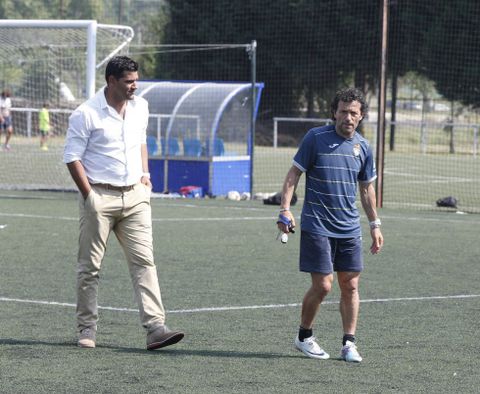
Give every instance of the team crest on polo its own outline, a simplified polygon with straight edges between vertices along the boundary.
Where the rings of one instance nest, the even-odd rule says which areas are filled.
[[[355,144],[353,148],[353,153],[355,157],[358,157],[360,154],[360,144]]]

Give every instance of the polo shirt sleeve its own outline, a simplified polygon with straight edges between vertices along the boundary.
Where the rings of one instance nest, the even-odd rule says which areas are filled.
[[[87,146],[90,134],[86,125],[85,112],[76,109],[69,118],[69,123],[64,150],[63,163],[69,163],[82,159]]]
[[[358,181],[362,183],[370,183],[374,181],[377,177],[375,162],[372,150],[368,144],[366,148],[365,160],[361,170],[358,175]]]
[[[293,160],[293,165],[303,172],[308,171],[314,164],[316,160],[316,151],[317,153],[316,144],[316,140],[314,130],[312,129],[305,135],[301,142],[298,150]]]

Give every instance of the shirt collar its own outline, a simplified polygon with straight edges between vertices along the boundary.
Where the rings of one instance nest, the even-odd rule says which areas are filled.
[[[103,86],[96,94],[96,98],[98,106],[102,109],[106,109],[110,107],[106,100],[105,93],[106,86]],[[136,96],[134,96],[132,100],[128,100],[127,102],[127,106],[134,105],[135,105],[136,101]]]
[[[105,92],[106,86],[105,86],[99,90],[95,96],[95,100],[97,103],[98,107],[102,109],[103,110],[112,111],[116,114],[118,113],[107,103],[107,99],[105,96]],[[127,100],[127,107],[134,106],[135,106],[136,102],[136,95],[135,97],[134,95],[132,100]]]
[[[105,93],[106,86],[102,88],[97,92],[98,103],[100,107],[100,108],[105,109],[109,106],[106,100]]]

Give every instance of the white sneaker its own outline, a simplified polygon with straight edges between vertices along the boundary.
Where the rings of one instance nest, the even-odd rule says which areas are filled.
[[[298,335],[295,339],[295,347],[309,357],[319,359],[329,359],[329,354],[324,351],[316,342],[316,337],[312,336],[308,338],[305,338],[303,342],[299,340]]]
[[[358,352],[355,343],[352,342],[347,340],[345,345],[342,347],[341,352],[341,358],[346,361],[349,362],[356,362],[358,363],[362,361],[362,358]]]

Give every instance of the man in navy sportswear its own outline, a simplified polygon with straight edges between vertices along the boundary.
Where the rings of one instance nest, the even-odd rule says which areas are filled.
[[[322,302],[332,287],[335,271],[341,293],[340,304],[343,332],[341,358],[349,362],[361,362],[362,358],[358,352],[355,337],[359,308],[359,295],[358,290],[360,274],[363,269],[362,238],[359,213],[356,202],[357,190],[360,194],[360,200],[369,222],[372,242],[370,250],[373,254],[379,253],[383,245],[383,238],[380,228],[381,222],[377,215],[374,182],[377,177],[373,154],[369,144],[356,130],[369,109],[364,96],[358,89],[347,89],[337,93],[331,105],[332,118],[335,124],[311,129],[305,136],[284,181],[280,213],[284,218],[278,222],[279,229],[287,234],[295,225],[295,219],[290,210],[290,202],[302,173],[306,174],[305,199],[301,216],[300,271],[311,273],[311,286],[303,298],[299,332],[295,340],[295,347],[309,357],[328,360],[329,356],[317,343],[313,333],[313,324]]]

